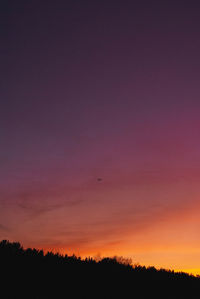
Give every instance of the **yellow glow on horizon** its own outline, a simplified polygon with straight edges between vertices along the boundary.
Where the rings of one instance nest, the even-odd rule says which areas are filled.
[[[194,269],[196,268],[192,269],[177,269],[173,271],[178,272],[183,272],[194,275],[195,276],[200,275],[200,268]]]

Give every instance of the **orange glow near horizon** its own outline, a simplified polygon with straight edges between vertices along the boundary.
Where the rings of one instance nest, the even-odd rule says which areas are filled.
[[[200,221],[198,216],[199,204],[195,203],[193,207],[189,206],[185,206],[184,209],[164,214],[161,221],[153,223],[148,227],[141,227],[135,231],[132,226],[127,229],[128,226],[124,228],[124,232],[119,231],[120,235],[123,234],[123,239],[117,240],[118,235],[113,233],[111,238],[105,234],[103,239],[94,238],[88,243],[82,243],[80,239],[73,242],[71,240],[67,245],[65,238],[63,241],[62,246],[56,245],[45,247],[43,245],[35,244],[34,247],[42,249],[45,251],[51,251],[69,255],[74,254],[83,258],[90,256],[94,257],[98,256],[103,257],[123,256],[125,258],[131,258],[133,265],[138,264],[146,266],[154,266],[157,268],[163,268],[173,270],[179,272],[186,272],[195,275],[200,275],[200,242],[197,237],[199,230]],[[105,240],[108,240],[106,244]]]

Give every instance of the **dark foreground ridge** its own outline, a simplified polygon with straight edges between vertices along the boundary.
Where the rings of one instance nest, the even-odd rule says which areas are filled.
[[[89,298],[107,298],[111,299],[120,298],[167,298],[171,299],[186,298],[199,298],[200,294],[200,278],[184,273],[174,273],[173,271],[161,270],[157,270],[153,267],[148,268],[140,266],[133,267],[122,260],[120,261],[116,258],[104,258],[99,261],[89,258],[83,260],[75,256],[60,255],[49,252],[45,254],[43,251],[32,249],[25,249],[18,243],[12,243],[5,240],[0,242],[0,261],[1,277],[0,284],[1,298],[18,299],[24,298],[28,299],[65,298]]]

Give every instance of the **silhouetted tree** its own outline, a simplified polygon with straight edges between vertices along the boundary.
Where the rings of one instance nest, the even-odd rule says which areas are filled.
[[[6,240],[0,241],[0,260],[1,278],[0,282],[1,286],[1,298],[6,299],[18,299],[28,298],[32,299],[61,298],[102,298],[102,299],[119,297],[124,298],[161,298],[165,299],[186,298],[198,298],[200,293],[200,278],[184,273],[176,273],[173,271],[162,269],[158,270],[154,267],[146,267],[138,265],[131,266],[131,261],[120,257],[111,258],[107,257],[96,260],[90,257],[83,259],[79,257],[67,255],[63,256],[58,253],[47,252],[46,254],[41,250],[33,249],[29,248],[25,250],[18,242],[12,243]]]

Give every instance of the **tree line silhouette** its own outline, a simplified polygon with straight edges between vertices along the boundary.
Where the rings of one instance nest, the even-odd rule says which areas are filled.
[[[10,299],[27,298],[31,299],[62,298],[83,298],[87,299],[94,298],[110,299],[119,298],[162,298],[166,299],[191,298],[198,298],[200,293],[200,278],[182,272],[176,273],[173,271],[162,269],[158,270],[153,267],[147,267],[138,265],[132,266],[129,260],[115,257],[98,259],[90,258],[81,259],[80,257],[64,255],[57,253],[48,252],[45,254],[42,250],[32,249],[31,248],[25,249],[17,242],[12,243],[6,240],[0,241],[0,257],[1,281],[0,286],[1,298]]]

